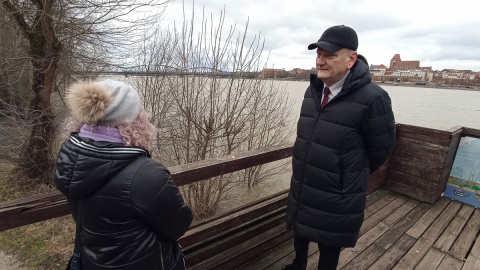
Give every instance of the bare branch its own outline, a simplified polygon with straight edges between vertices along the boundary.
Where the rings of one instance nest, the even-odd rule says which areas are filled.
[[[191,18],[182,22],[181,27],[165,30],[158,28],[150,40],[146,40],[138,50],[142,56],[138,58],[137,66],[142,66],[153,75],[142,78],[132,76],[130,80],[141,89],[148,107],[153,110],[158,130],[156,156],[169,166],[227,155],[234,157],[235,153],[285,142],[294,130],[287,128],[292,105],[288,99],[284,90],[258,77],[258,71],[263,68],[261,58],[263,46],[259,35],[254,36],[251,42],[247,33],[248,23],[244,31],[236,32],[236,25],[225,27],[225,10],[223,10],[215,22],[212,15],[208,16],[202,15],[200,24],[194,26],[195,14],[192,10]],[[231,198],[240,186],[252,187],[285,170],[285,163],[272,166],[260,166],[218,178],[182,187],[186,200],[193,208],[197,219],[204,218],[214,214],[221,202],[227,198]]]
[[[21,14],[20,10],[9,1],[7,0],[1,0],[4,7],[9,13],[10,11],[10,16],[15,20],[18,26],[27,39],[28,38],[29,38],[31,34],[30,34],[32,29],[31,28],[27,23],[24,18]]]

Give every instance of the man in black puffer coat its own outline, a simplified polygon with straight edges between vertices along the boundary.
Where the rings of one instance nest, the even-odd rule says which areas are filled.
[[[355,246],[363,219],[366,200],[366,191],[371,174],[388,159],[395,145],[395,122],[390,99],[386,91],[372,82],[368,67],[363,61],[357,60],[358,39],[355,31],[349,27],[341,25],[331,27],[324,32],[318,42],[308,45],[309,50],[317,49],[316,67],[318,73],[311,75],[310,84],[305,94],[297,129],[297,138],[295,142],[292,163],[293,172],[287,206],[287,228],[294,230],[296,257],[293,263],[283,269],[306,269],[309,240],[318,243],[320,254],[318,269],[336,269],[341,248]]]
[[[188,229],[192,221],[192,213],[171,177],[169,171],[160,163],[150,158],[148,150],[155,136],[154,128],[150,121],[150,116],[144,109],[137,91],[127,84],[119,81],[106,80],[99,82],[79,82],[69,88],[66,95],[66,102],[72,114],[72,122],[67,125],[73,132],[62,145],[58,155],[54,179],[57,187],[67,198],[80,236],[76,240],[75,252],[80,258],[71,260],[71,269],[79,269],[74,267],[80,262],[82,270],[185,270],[185,260],[177,241]]]

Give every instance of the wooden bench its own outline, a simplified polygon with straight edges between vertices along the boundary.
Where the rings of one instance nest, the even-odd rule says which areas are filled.
[[[180,240],[186,259],[188,269],[236,269],[263,255],[270,250],[279,245],[287,241],[293,237],[291,233],[286,231],[285,222],[286,201],[288,195],[288,191],[284,191],[252,203],[238,208],[213,218],[202,221],[192,226],[186,234]]]

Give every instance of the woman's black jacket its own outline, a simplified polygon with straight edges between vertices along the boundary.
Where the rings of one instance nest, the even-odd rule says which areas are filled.
[[[185,203],[168,170],[159,163],[149,158],[146,150],[136,147],[126,147],[121,144],[95,141],[74,134],[61,146],[56,165],[55,182],[58,189],[65,194],[72,209],[74,219],[77,218],[78,205],[82,202],[81,257],[82,268],[90,270],[103,269],[117,270],[122,269],[171,269],[173,265],[183,263],[176,241],[184,234],[191,224],[192,218],[191,210]]]

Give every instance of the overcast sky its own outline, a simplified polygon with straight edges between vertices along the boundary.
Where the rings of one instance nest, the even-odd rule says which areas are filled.
[[[265,52],[270,52],[268,67],[291,69],[296,68],[308,69],[315,66],[315,52],[307,49],[308,44],[317,41],[325,29],[334,25],[345,24],[355,29],[359,37],[358,53],[365,55],[370,64],[383,64],[387,66],[394,54],[399,53],[402,60],[419,60],[421,66],[431,66],[435,71],[447,68],[480,71],[480,0],[460,0],[456,1],[438,0],[407,0],[395,1],[373,0],[236,0],[195,0],[195,9],[198,17],[205,6],[205,13],[213,15],[214,20],[219,18],[220,11],[225,8],[226,14],[226,25],[237,24],[237,29],[243,29],[246,19],[250,20],[248,34],[252,36],[260,34],[265,40]],[[182,0],[177,0],[168,4],[162,21],[164,25],[169,24],[174,20],[182,22]],[[192,1],[185,1],[187,14],[191,13]]]

